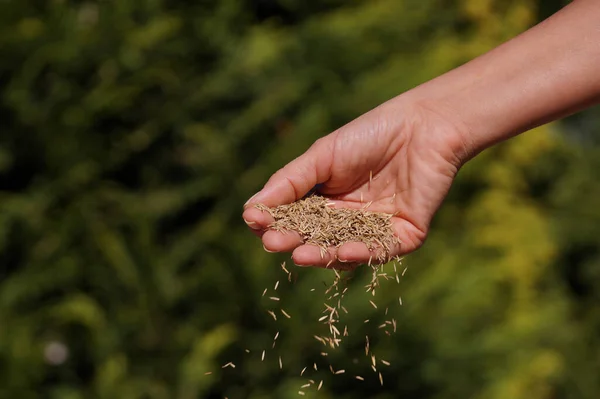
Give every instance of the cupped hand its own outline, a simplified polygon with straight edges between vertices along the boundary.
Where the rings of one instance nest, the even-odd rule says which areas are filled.
[[[293,202],[301,198],[318,184],[320,193],[332,199],[336,207],[360,208],[370,203],[368,210],[393,214],[392,227],[400,242],[392,251],[391,256],[409,253],[422,245],[426,237],[430,221],[446,195],[456,174],[466,157],[464,135],[459,126],[433,107],[408,103],[397,98],[381,105],[334,132],[316,141],[307,151],[274,174],[262,189],[246,203],[243,215],[245,222],[262,240],[266,250],[272,252],[293,252],[292,257],[297,265],[327,266],[334,262],[336,267],[367,262],[374,254],[362,243],[346,243],[337,248],[330,248],[324,257],[317,246],[303,244],[299,235],[293,232],[284,233],[267,229],[273,220],[269,214],[252,206],[260,202],[270,207]]]

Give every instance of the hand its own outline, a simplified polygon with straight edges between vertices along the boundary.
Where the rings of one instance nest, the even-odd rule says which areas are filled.
[[[391,255],[409,253],[423,244],[432,217],[446,195],[459,168],[466,160],[485,148],[539,125],[600,102],[600,78],[598,73],[600,32],[597,28],[600,11],[597,0],[581,0],[570,4],[547,20],[514,39],[483,55],[386,103],[335,132],[317,141],[307,152],[277,172],[247,204],[243,216],[248,225],[262,238],[266,250],[273,251],[293,251],[293,260],[300,265],[326,265],[333,260],[348,262],[367,262],[372,255],[363,243],[349,243],[330,250],[323,260],[317,247],[304,245],[297,234],[286,234],[265,230],[272,221],[266,212],[261,212],[250,205],[261,202],[269,207],[292,202],[300,198],[318,183],[322,183],[321,193],[332,197],[338,207],[358,208],[371,201],[370,210],[394,214],[393,228],[401,242]]]
[[[454,178],[466,155],[459,126],[428,107],[408,103],[399,97],[369,112],[331,134],[318,140],[302,155],[274,174],[261,191],[251,198],[245,206],[243,217],[246,222],[262,239],[265,249],[271,252],[293,252],[293,261],[299,265],[325,266],[332,261],[339,262],[336,267],[356,263],[366,263],[373,254],[363,243],[349,243],[330,249],[324,258],[317,246],[303,244],[299,235],[295,233],[286,234],[266,229],[273,220],[269,214],[252,207],[257,203],[273,206],[292,202],[301,198],[319,182],[319,193],[330,197],[337,207],[359,208],[370,202],[369,210],[394,214],[392,226],[401,243],[392,252],[391,256],[405,254],[423,245],[431,219],[446,195]]]

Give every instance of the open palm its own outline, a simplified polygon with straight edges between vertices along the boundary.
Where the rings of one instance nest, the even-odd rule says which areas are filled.
[[[246,222],[262,239],[265,249],[272,252],[292,252],[295,264],[323,266],[333,262],[366,263],[374,254],[362,243],[349,243],[330,249],[324,258],[318,247],[304,244],[297,233],[286,234],[267,229],[273,218],[250,205],[258,203],[273,206],[292,202],[301,198],[318,183],[320,193],[331,198],[336,207],[359,208],[369,204],[368,210],[394,214],[392,221],[393,229],[400,242],[391,255],[399,255],[414,251],[424,242],[431,219],[446,195],[461,164],[463,144],[457,128],[446,119],[422,107],[402,105],[399,100],[391,100],[329,135],[318,140],[306,152],[273,175],[262,190],[246,204],[243,216]]]

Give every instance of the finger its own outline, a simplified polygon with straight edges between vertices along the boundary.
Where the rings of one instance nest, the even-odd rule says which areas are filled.
[[[319,246],[308,244],[306,245],[301,245],[294,250],[292,254],[292,258],[295,264],[299,266],[318,266],[325,267],[337,261],[335,248],[330,248],[326,250],[322,250]]]
[[[315,267],[333,269],[346,271],[355,269],[361,263],[349,262],[342,262],[337,259],[337,250],[334,248],[330,248],[324,252],[318,247],[310,244],[300,246],[295,249],[292,255],[292,257],[296,265],[303,267]]]
[[[264,233],[262,237],[263,245],[267,251],[272,252],[291,252],[297,247],[303,244],[303,240],[298,233],[291,231],[281,231],[269,230]]]
[[[392,256],[399,256],[408,254],[418,249],[424,242],[428,233],[416,227],[413,223],[401,218],[392,218],[392,228],[395,235],[399,238],[399,242],[392,252]]]
[[[245,209],[242,216],[244,221],[250,229],[255,230],[266,230],[270,224],[274,222],[273,218],[268,212],[259,210],[258,208],[250,207]]]
[[[365,243],[359,242],[350,242],[342,245],[338,248],[337,256],[340,261],[347,262],[351,262],[376,265],[376,264],[387,263],[393,257],[399,254],[401,251],[402,246],[400,242],[392,248],[387,251],[382,247],[377,247],[369,249]]]
[[[366,263],[372,255],[372,252],[367,248],[366,244],[359,242],[352,242],[341,245],[338,251],[338,260],[345,262],[362,262]]]
[[[318,140],[305,153],[288,164],[273,175],[266,184],[263,189],[253,196],[244,206],[247,208],[252,205],[257,203],[261,203],[271,207],[293,202],[301,198],[312,189],[315,185],[325,182],[330,178],[330,174],[333,150],[333,140],[330,135],[326,137]]]

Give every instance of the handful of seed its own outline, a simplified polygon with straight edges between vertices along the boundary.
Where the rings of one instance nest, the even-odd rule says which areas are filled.
[[[377,260],[381,263],[389,261],[392,249],[400,242],[393,232],[391,222],[392,215],[383,213],[367,211],[365,208],[361,209],[335,208],[333,203],[323,196],[313,195],[293,203],[271,208],[261,204],[256,205],[257,209],[268,212],[275,220],[268,228],[278,231],[294,231],[298,233],[306,244],[317,245],[323,253],[330,247],[338,247],[345,243],[354,242],[363,242],[369,250],[373,251]]]

